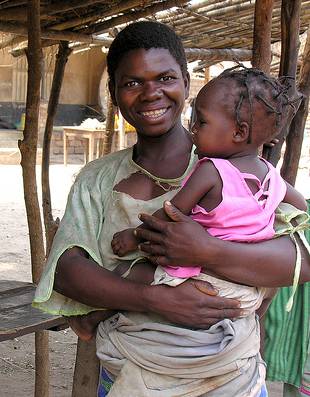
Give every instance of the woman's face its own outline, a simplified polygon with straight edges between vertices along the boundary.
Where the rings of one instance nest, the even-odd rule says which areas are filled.
[[[180,116],[184,105],[184,101],[188,96],[189,84],[189,80],[188,76],[183,76],[179,65],[167,49],[157,48],[147,50],[143,49],[132,50],[124,55],[115,73],[115,87],[111,88],[111,93],[122,114],[127,121],[134,126],[139,134],[152,137],[160,136],[171,130],[176,125],[181,126],[181,120]]]

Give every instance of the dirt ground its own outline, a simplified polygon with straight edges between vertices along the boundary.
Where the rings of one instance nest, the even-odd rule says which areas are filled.
[[[27,281],[31,281],[31,275],[28,233],[24,206],[21,169],[19,165],[0,165],[0,179],[1,183],[0,210],[1,227],[0,232],[0,279],[13,279]],[[32,334],[9,341],[0,343],[0,396],[13,397],[20,396],[29,397],[33,396],[34,384],[34,335]],[[76,336],[69,330],[50,333],[51,368],[50,373],[50,397],[69,397],[71,393],[72,379],[76,347]],[[82,165],[70,165],[66,167],[60,164],[51,165],[50,172],[52,199],[52,203],[54,210],[54,216],[61,217],[64,210],[67,194],[76,174]],[[310,187],[307,181],[309,177],[309,161],[307,156],[306,164],[301,168],[298,186],[308,199],[310,196]],[[269,390],[273,390],[270,397],[281,397],[281,385],[269,385]],[[40,168],[38,167],[38,179]]]

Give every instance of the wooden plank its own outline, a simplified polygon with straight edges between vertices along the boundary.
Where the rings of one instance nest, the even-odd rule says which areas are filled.
[[[54,316],[43,312],[31,306],[35,290],[35,286],[34,284],[10,280],[0,280],[0,341],[11,339],[34,332],[56,328],[60,329],[67,326],[66,320],[60,316]]]

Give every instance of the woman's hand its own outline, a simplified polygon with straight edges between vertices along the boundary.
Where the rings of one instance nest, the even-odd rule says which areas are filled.
[[[195,328],[207,329],[212,325],[225,318],[233,319],[240,316],[242,311],[238,301],[217,296],[217,292],[209,283],[198,280],[189,280],[174,288],[165,285],[145,287],[145,302],[147,302],[148,310],[159,314],[171,322]]]
[[[206,265],[206,257],[205,253],[208,248],[212,250],[212,245],[216,243],[216,239],[208,234],[203,227],[189,217],[184,215],[169,202],[165,202],[164,207],[166,214],[173,220],[170,222],[159,219],[151,215],[141,214],[139,217],[147,226],[151,230],[139,228],[136,229],[135,234],[140,238],[148,242],[139,245],[139,248],[151,255],[149,259],[155,264],[164,266],[171,265],[185,266],[194,265]],[[204,256],[201,256],[203,246]]]

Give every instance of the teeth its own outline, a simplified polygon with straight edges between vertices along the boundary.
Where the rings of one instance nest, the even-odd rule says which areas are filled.
[[[141,112],[142,115],[147,117],[151,117],[154,118],[159,117],[165,113],[167,109],[165,108],[166,109],[162,109],[151,111]]]

